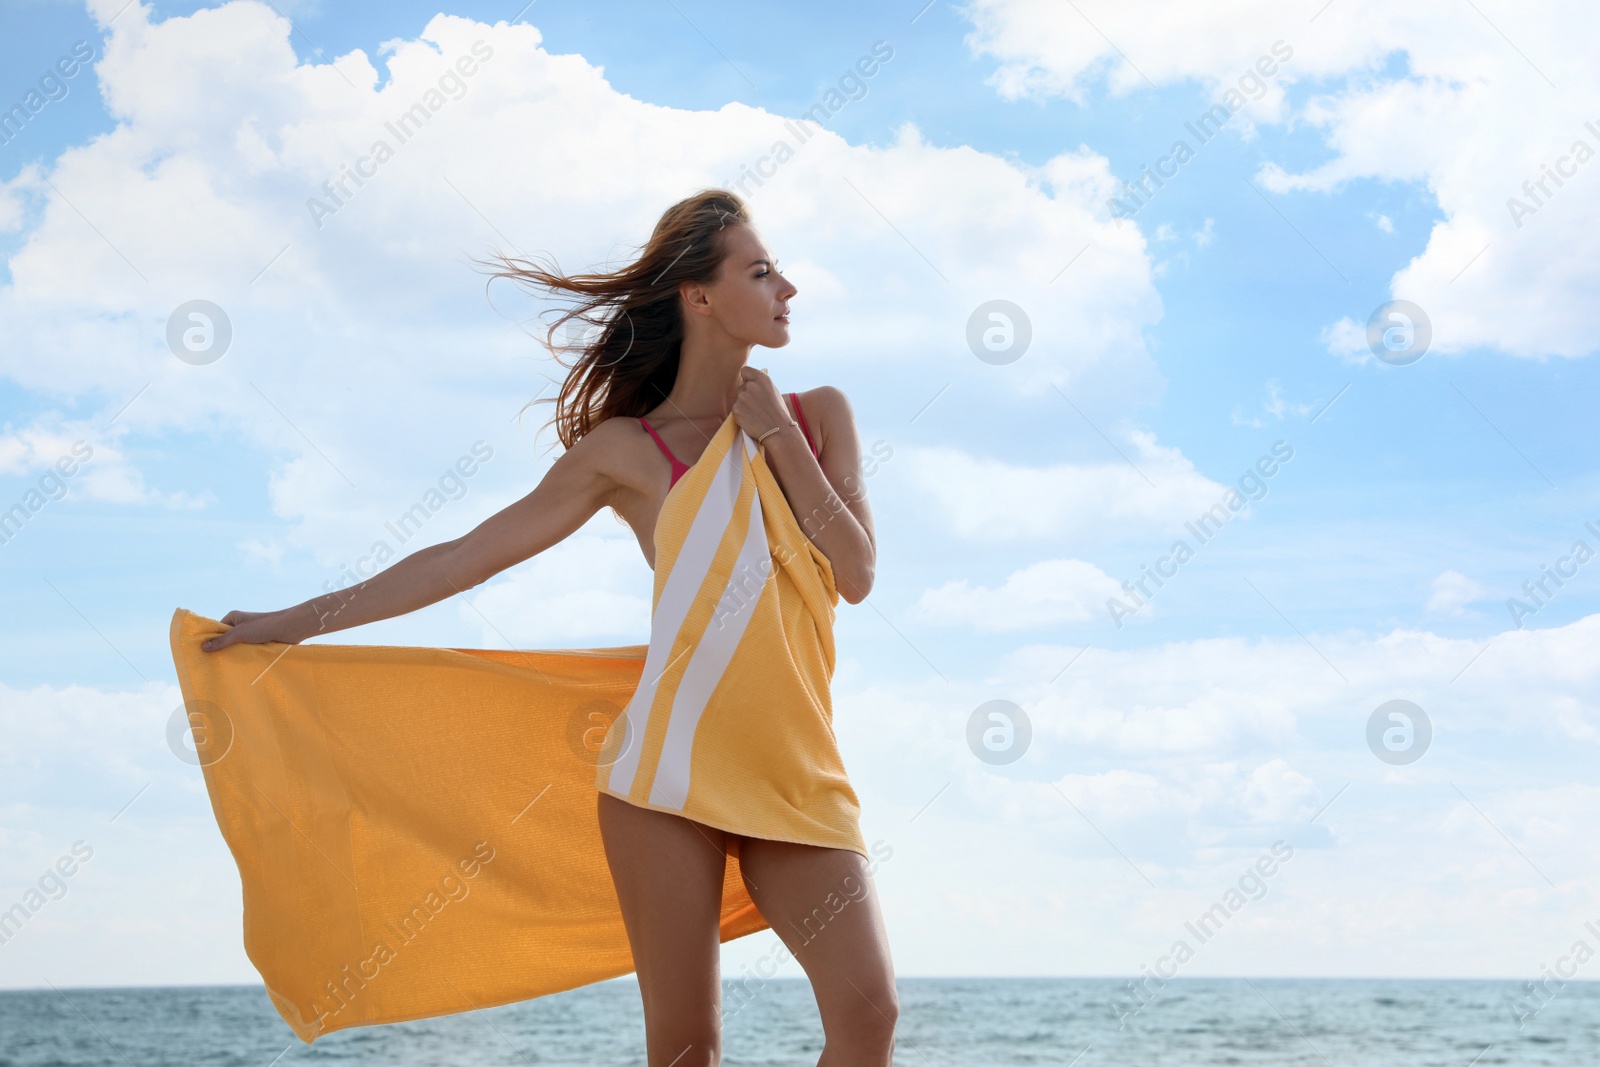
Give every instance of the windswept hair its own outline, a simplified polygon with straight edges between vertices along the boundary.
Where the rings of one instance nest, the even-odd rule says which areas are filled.
[[[636,261],[611,273],[563,274],[552,260],[549,270],[532,261],[495,252],[487,266],[499,265],[490,278],[507,278],[530,290],[570,295],[576,299],[548,328],[545,344],[560,364],[562,352],[577,354],[556,398],[537,401],[556,405],[552,420],[562,445],[568,449],[607,418],[644,415],[660,404],[674,386],[684,331],[677,287],[683,282],[713,282],[725,255],[725,236],[729,225],[751,221],[741,197],[724,189],[705,189],[672,205],[663,213]],[[576,323],[586,336],[576,343],[554,344],[556,331],[569,323]]]

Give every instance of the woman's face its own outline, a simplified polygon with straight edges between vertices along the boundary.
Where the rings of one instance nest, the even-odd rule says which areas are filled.
[[[789,342],[788,301],[798,290],[776,269],[776,260],[752,226],[740,223],[728,228],[725,239],[725,256],[715,281],[698,287],[701,294],[689,294],[692,306],[701,304],[696,310],[711,317],[727,335],[740,342],[772,348],[782,347]]]

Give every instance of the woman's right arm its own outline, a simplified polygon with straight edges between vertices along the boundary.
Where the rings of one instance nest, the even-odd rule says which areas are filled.
[[[560,542],[587,522],[600,508],[608,505],[619,486],[613,471],[613,450],[606,447],[611,435],[602,424],[561,455],[531,493],[491,516],[460,538],[420,549],[359,584],[319,596],[278,612],[256,613],[232,611],[219,620],[233,628],[201,645],[207,651],[216,651],[236,643],[277,641],[296,643],[313,636],[409,613],[472,587]]]

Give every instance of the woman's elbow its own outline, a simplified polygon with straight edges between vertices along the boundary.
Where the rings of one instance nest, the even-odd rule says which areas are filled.
[[[439,572],[451,587],[459,593],[476,587],[495,575],[499,570],[486,558],[480,545],[463,544],[464,538],[453,542],[447,543],[446,548],[439,561]]]
[[[874,577],[874,567],[870,562],[853,567],[840,569],[836,574],[836,586],[842,599],[851,605],[859,604],[871,593]]]

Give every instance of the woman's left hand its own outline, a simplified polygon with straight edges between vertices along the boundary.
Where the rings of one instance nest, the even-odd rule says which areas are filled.
[[[767,373],[761,369],[745,366],[740,369],[740,383],[732,413],[741,430],[754,439],[771,430],[793,424],[794,420]]]

